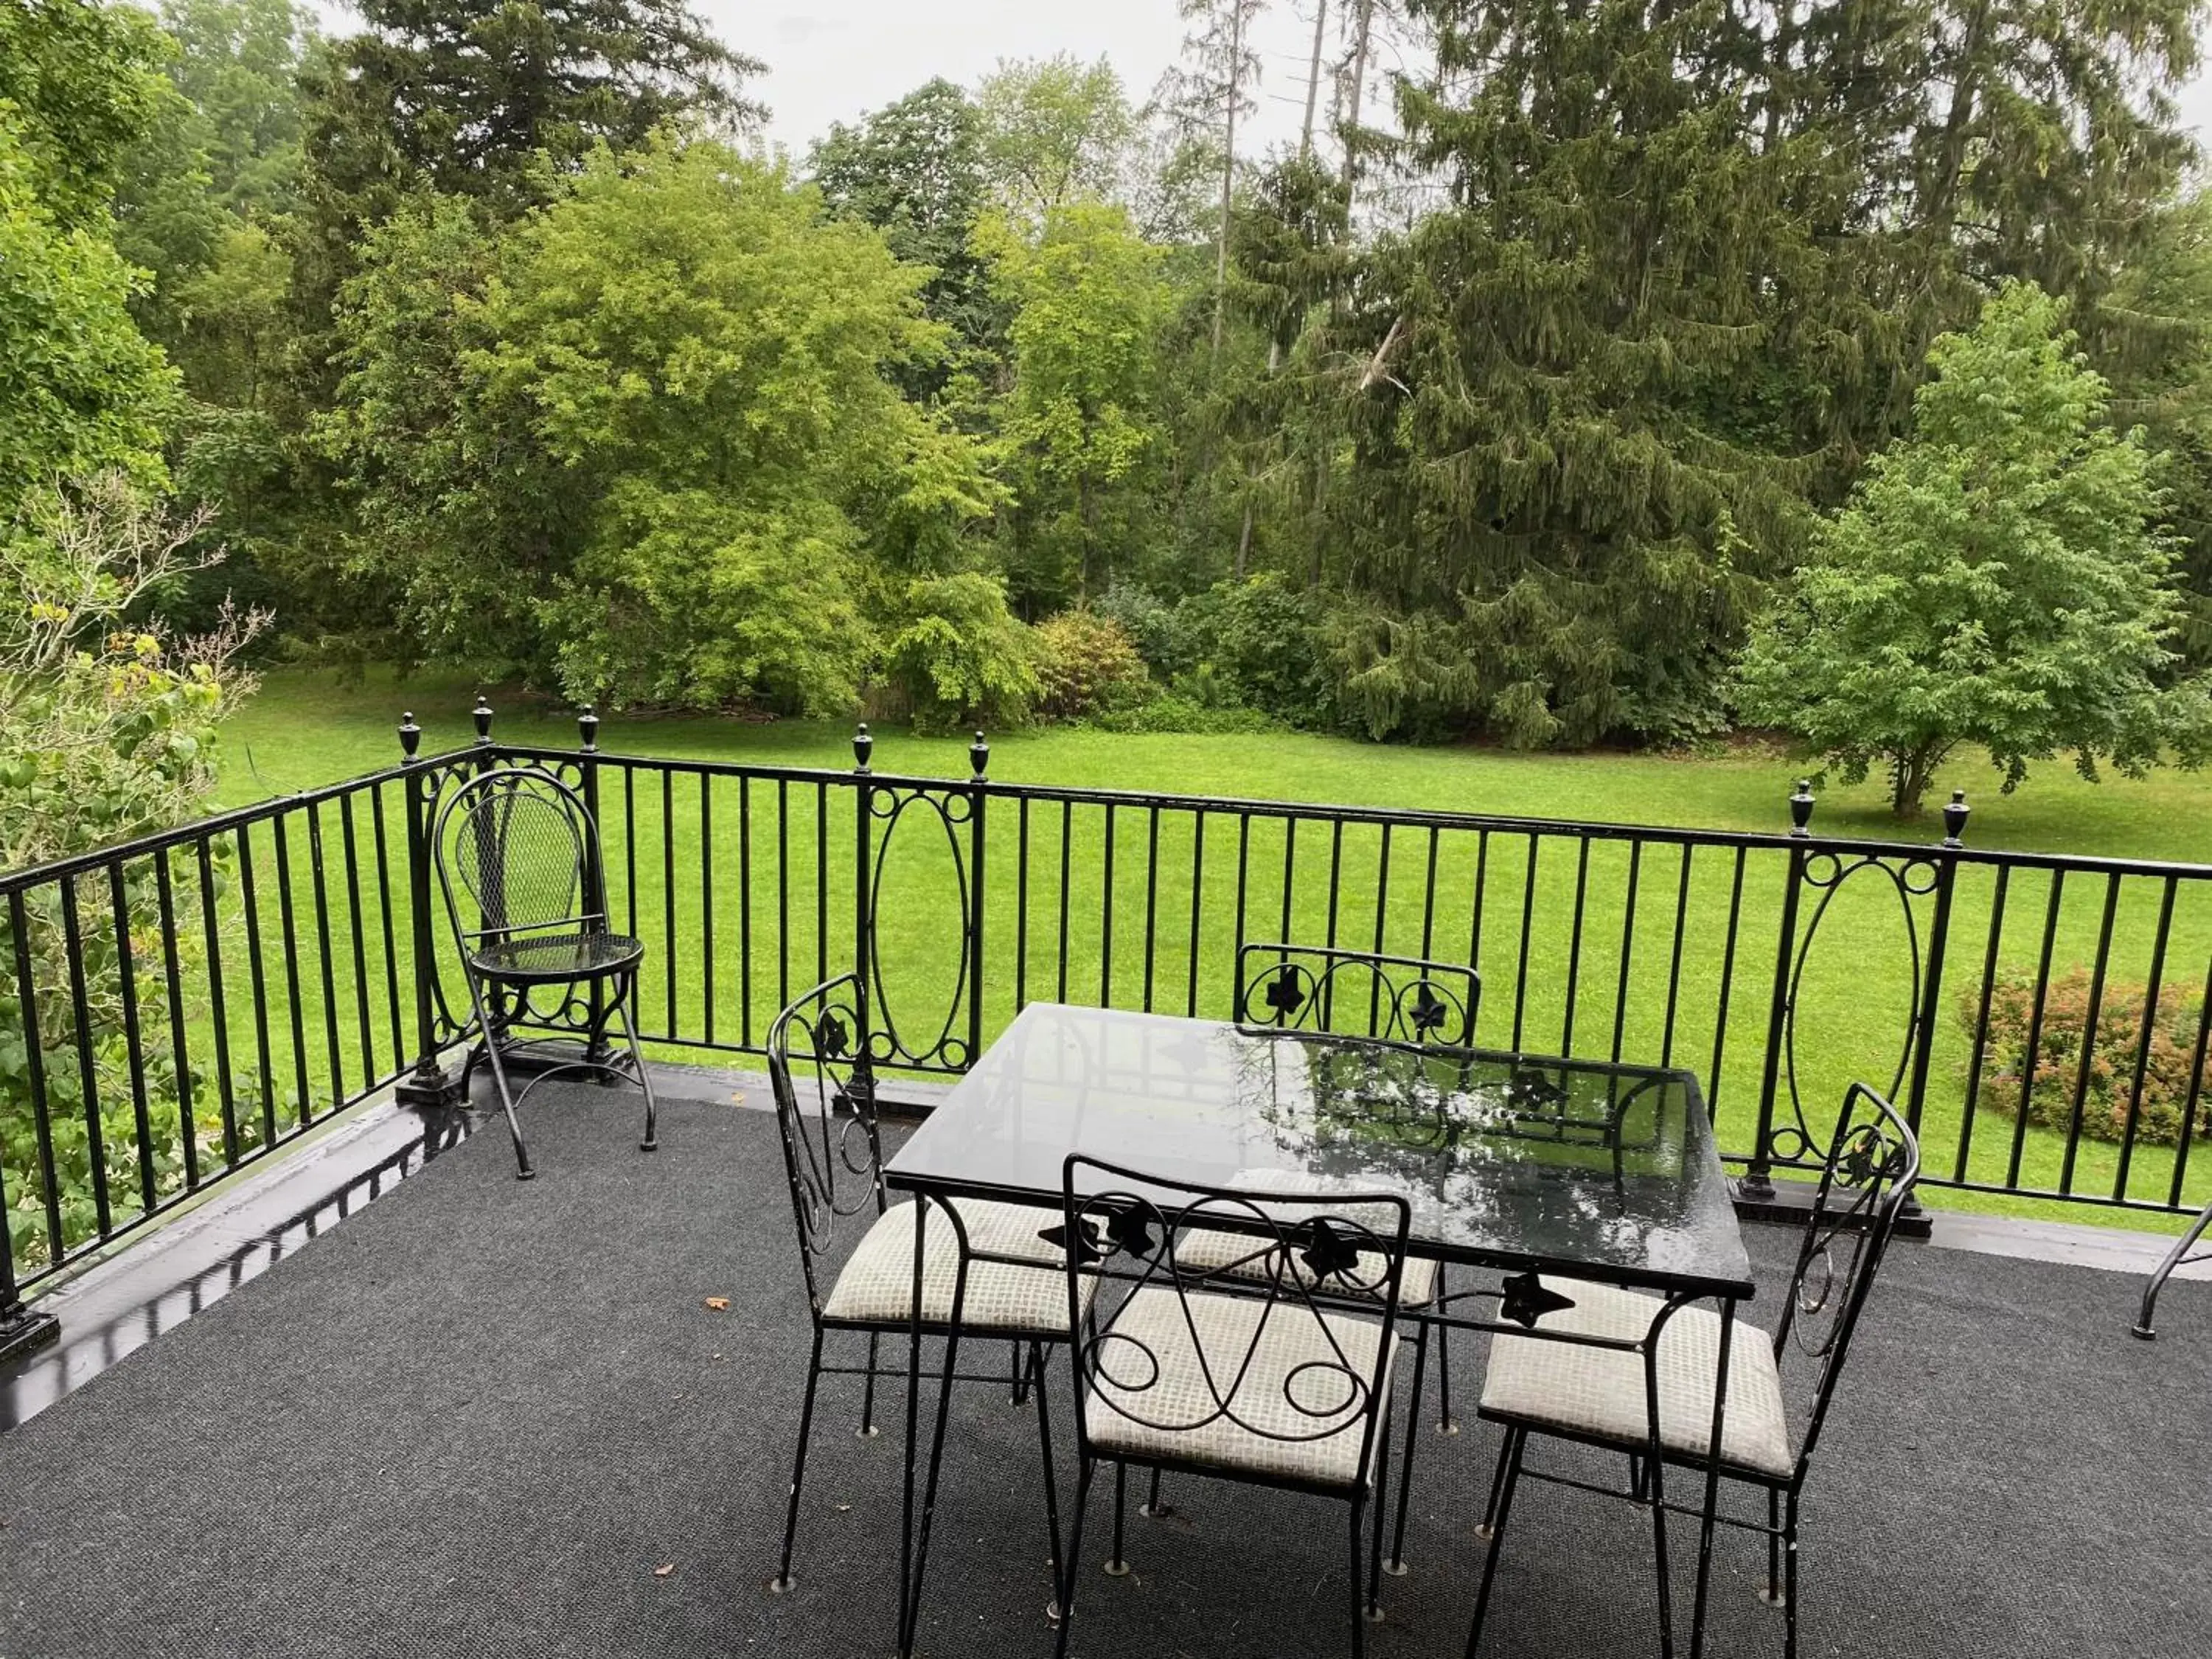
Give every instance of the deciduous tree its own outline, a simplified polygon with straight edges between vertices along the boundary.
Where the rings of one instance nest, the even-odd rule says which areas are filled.
[[[1963,743],[1985,747],[2010,790],[2027,776],[2028,763],[2069,750],[2082,775],[2094,779],[2101,762],[2136,775],[2171,749],[2193,762],[2212,746],[2212,705],[2202,680],[2172,680],[2177,598],[2167,582],[2169,554],[2149,527],[2157,503],[2150,459],[2136,434],[2117,434],[2105,424],[2106,386],[2078,356],[2060,305],[2028,283],[2013,283],[1990,301],[1972,332],[1942,337],[1930,354],[1936,376],[1917,393],[1913,434],[1874,459],[1847,507],[1821,526],[1809,560],[1746,652],[1739,681],[1747,714],[1794,732],[1856,781],[1877,763],[1887,769],[1895,811],[1916,812],[1936,768]]]

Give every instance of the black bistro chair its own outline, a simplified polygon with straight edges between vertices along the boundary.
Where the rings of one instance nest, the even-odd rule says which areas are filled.
[[[879,1376],[905,1376],[904,1365],[878,1370],[880,1338],[905,1338],[913,1328],[915,1229],[920,1205],[888,1202],[867,1043],[866,993],[855,975],[848,973],[818,984],[781,1011],[769,1028],[766,1048],[813,1330],[778,1573],[768,1587],[779,1594],[793,1585],[792,1563],[818,1380],[823,1373],[864,1376],[860,1435],[872,1438],[875,1383]],[[952,1206],[933,1201],[925,1228],[921,1330],[926,1337],[947,1338],[957,1295],[961,1307],[960,1334],[1012,1345],[1016,1402],[1035,1392],[1047,1474],[1046,1494],[1055,1589],[1059,1574],[1059,1521],[1051,1484],[1052,1446],[1044,1385],[1043,1347],[1067,1340],[1071,1317],[1061,1278],[1066,1253],[1040,1236],[1052,1225],[1048,1209],[964,1199]],[[824,1364],[824,1339],[841,1334],[866,1337],[865,1364]],[[953,1380],[1006,1385],[1006,1378],[962,1372]]]
[[[1245,1031],[1328,1035],[1424,1049],[1463,1051],[1472,1046],[1480,994],[1480,977],[1472,968],[1425,958],[1270,942],[1249,942],[1239,948],[1235,1021]],[[1408,1428],[1402,1455],[1396,1522],[1385,1571],[1404,1573],[1403,1547],[1418,1436],[1413,1430],[1419,1417],[1431,1331],[1437,1348],[1437,1432],[1454,1435],[1459,1431],[1451,1409],[1449,1326],[1439,1322],[1450,1296],[1444,1268],[1432,1258],[1412,1257],[1406,1261],[1400,1312],[1415,1327]],[[1216,1236],[1186,1240],[1183,1257],[1255,1275],[1269,1270],[1267,1253],[1254,1251],[1253,1240]],[[1146,1511],[1159,1505],[1156,1490]]]
[[[560,780],[537,768],[499,767],[475,775],[454,791],[437,816],[433,841],[438,879],[472,1004],[470,1030],[476,1035],[460,1079],[464,1097],[477,1061],[487,1063],[512,1136],[521,1180],[535,1175],[516,1115],[522,1099],[550,1078],[581,1070],[637,1085],[646,1098],[645,1151],[656,1148],[656,1103],[631,1016],[643,947],[639,940],[609,931],[598,827],[580,796]],[[582,1056],[542,1068],[518,1094],[511,1085],[507,1064],[522,1030],[584,1040]],[[618,1021],[626,1041],[627,1054],[612,1056],[605,1045],[609,1021]]]
[[[1700,1487],[1713,1462],[1710,1431],[1719,1363],[1720,1315],[1709,1309],[1587,1282],[1553,1279],[1550,1286],[1572,1297],[1571,1306],[1541,1316],[1533,1328],[1571,1340],[1504,1334],[1494,1337],[1479,1414],[1504,1426],[1504,1437],[1482,1529],[1489,1542],[1466,1653],[1474,1659],[1483,1629],[1509,1510],[1521,1475],[1596,1490],[1582,1482],[1522,1468],[1528,1437],[1542,1434],[1629,1455],[1629,1498],[1651,1513],[1664,1654],[1672,1649],[1665,1521],[1684,1507],[1665,1498],[1665,1469],[1689,1469]],[[1848,1090],[1778,1326],[1771,1336],[1740,1322],[1729,1351],[1720,1475],[1765,1492],[1765,1523],[1739,1522],[1769,1540],[1767,1601],[1783,1607],[1787,1659],[1796,1655],[1799,1498],[1855,1328],[1902,1208],[1919,1177],[1919,1150],[1913,1133],[1887,1102],[1863,1083]],[[1811,1361],[1810,1398],[1794,1436],[1783,1373],[1793,1347]],[[1577,1336],[1620,1344],[1606,1348],[1573,1342]]]
[[[1076,1377],[1079,1480],[1061,1594],[1059,1653],[1065,1656],[1073,1625],[1086,1500],[1102,1461],[1115,1466],[1115,1540],[1106,1573],[1122,1577],[1127,1473],[1132,1466],[1309,1492],[1347,1504],[1351,1652],[1363,1655],[1366,1618],[1376,1600],[1391,1412],[1388,1409],[1411,1207],[1397,1194],[1290,1195],[1194,1185],[1070,1154],[1064,1165],[1062,1238],[1071,1241],[1066,1291]],[[1184,1261],[1183,1241],[1223,1233],[1241,1237],[1276,1265],[1265,1275]],[[1377,1517],[1362,1589],[1363,1532],[1371,1504]]]

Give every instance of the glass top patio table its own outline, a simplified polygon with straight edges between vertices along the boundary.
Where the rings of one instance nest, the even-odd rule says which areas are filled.
[[[1279,1194],[1401,1193],[1412,1203],[1412,1249],[1446,1261],[1550,1272],[1666,1291],[1748,1299],[1753,1289],[1747,1251],[1697,1081],[1688,1072],[1475,1050],[1422,1049],[1304,1033],[1254,1031],[1217,1021],[1034,1002],[1027,1006],[885,1166],[890,1185],[919,1192],[1058,1206],[1065,1158],[1073,1152],[1168,1180]]]

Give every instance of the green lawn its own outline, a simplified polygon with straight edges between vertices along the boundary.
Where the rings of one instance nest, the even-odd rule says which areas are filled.
[[[985,1038],[1027,997],[1066,995],[1176,1011],[1226,1012],[1236,939],[1280,936],[1474,960],[1485,977],[1482,1042],[1659,1059],[1673,1004],[1674,1058],[1701,1073],[1729,1145],[1748,1144],[1775,965],[1783,863],[1769,853],[1744,866],[1731,1000],[1718,1006],[1734,867],[1722,848],[1683,857],[1675,848],[1545,840],[1532,874],[1526,836],[1423,836],[1302,823],[1291,848],[1279,819],[1255,821],[1239,845],[1234,817],[1120,811],[1039,805],[1024,821],[1003,800],[991,810]],[[652,1030],[691,1041],[756,1044],[781,1000],[849,958],[854,826],[842,793],[823,817],[813,790],[641,775],[629,790],[611,769],[601,781],[612,884],[656,948],[643,997]],[[1535,757],[1480,748],[1387,748],[1301,735],[1140,737],[1048,729],[994,736],[990,775],[1000,781],[1693,827],[1781,830],[1796,766],[1759,749],[1698,758],[1613,754]],[[1932,1172],[2032,1185],[2163,1198],[2172,1149],[2136,1147],[2123,1182],[2115,1146],[2085,1141],[2069,1170],[2062,1137],[2037,1127],[2016,1136],[2012,1102],[1985,1080],[1969,1114],[1970,1024],[1996,897],[1992,872],[1970,866],[1960,874],[1946,963],[1944,1010],[1922,1127]],[[428,752],[467,740],[473,684],[449,678],[363,680],[282,670],[231,724],[222,797],[235,805],[391,765],[400,710],[416,710]],[[1910,1001],[1910,966],[1897,896],[1871,871],[1840,889],[1799,987],[1797,1050],[1803,1097],[1817,1124],[1852,1076],[1888,1082]],[[1985,763],[1959,763],[1942,783],[1970,790],[1971,845],[2182,860],[2205,857],[2212,780],[2184,773],[2089,786],[2058,766],[2007,799]],[[945,839],[917,806],[890,854],[878,928],[885,995],[902,1030],[931,1036],[956,1003],[960,912]],[[2047,877],[2012,876],[1996,957],[2007,969],[2033,969],[2048,925],[2054,972],[2094,962],[2108,902],[2113,920],[2107,978],[2140,1008],[2160,908],[2156,882],[2073,879],[2054,899]],[[600,733],[605,750],[787,766],[849,768],[848,728],[817,723],[609,717]],[[2180,884],[2160,976],[2174,998],[2199,995],[2212,943],[2212,883]],[[1824,790],[1814,828],[1830,834],[1934,841],[1935,819],[1899,827],[1873,785]],[[878,733],[878,773],[964,777],[966,740]],[[568,711],[495,690],[497,736],[573,747]],[[1937,1193],[1932,1200],[2157,1225],[2096,1206]],[[2212,1194],[2210,1155],[2191,1160],[2185,1194]],[[356,1012],[360,999],[343,967],[331,997]],[[382,984],[374,947],[366,981]]]

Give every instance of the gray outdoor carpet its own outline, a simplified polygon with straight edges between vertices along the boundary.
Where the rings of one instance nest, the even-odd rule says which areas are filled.
[[[830,1380],[804,1516],[798,1589],[769,1596],[807,1334],[787,1192],[768,1117],[735,1108],[670,1103],[656,1156],[635,1150],[635,1100],[587,1089],[549,1095],[529,1124],[542,1178],[518,1184],[502,1134],[485,1133],[0,1442],[0,1654],[12,1659],[137,1656],[840,1656],[891,1651],[899,1440],[857,1438],[858,1382]],[[2155,1346],[2127,1336],[2135,1282],[2081,1270],[1900,1246],[1878,1291],[1808,1494],[1803,1557],[1808,1655],[2201,1657],[2212,1634],[2212,1286],[2173,1285]],[[1102,1574],[1111,1492],[1094,1493],[1073,1648],[1094,1656],[1334,1656],[1347,1652],[1340,1506],[1188,1478],[1170,1483],[1170,1518],[1130,1521],[1130,1577]],[[957,1407],[923,1650],[949,1659],[1050,1652],[1034,1417],[978,1386]],[[1626,1504],[1524,1484],[1504,1555],[1489,1655],[1582,1658],[1657,1650],[1648,1530]],[[1471,1418],[1462,1437],[1425,1436],[1408,1577],[1386,1581],[1387,1620],[1368,1632],[1376,1659],[1462,1651],[1478,1557],[1471,1536],[1497,1441]],[[1764,1550],[1755,1537],[1723,1534],[1712,1652],[1779,1653],[1780,1615],[1755,1599]],[[1471,1340],[1456,1358],[1470,1407],[1480,1358]],[[1763,1235],[1756,1248],[1771,1266],[1785,1241]],[[1053,1377],[1066,1431],[1065,1358]]]

